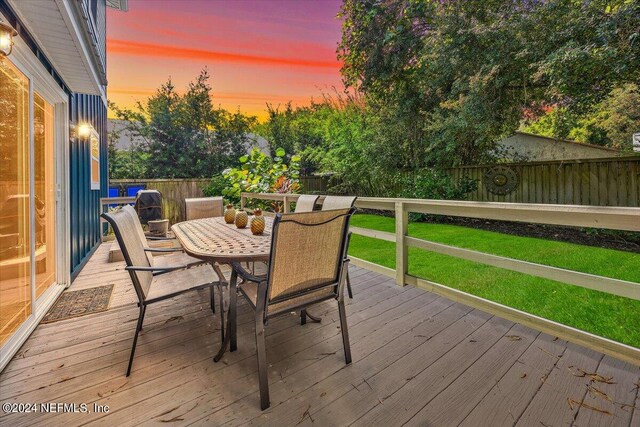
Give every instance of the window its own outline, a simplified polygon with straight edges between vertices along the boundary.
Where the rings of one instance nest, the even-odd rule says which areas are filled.
[[[90,139],[91,157],[91,190],[100,190],[100,146],[99,137],[98,133],[94,130],[91,135]]]

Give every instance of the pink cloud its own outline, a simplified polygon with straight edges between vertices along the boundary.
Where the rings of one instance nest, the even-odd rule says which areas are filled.
[[[189,60],[206,60],[226,62],[234,62],[261,65],[284,66],[313,67],[339,69],[341,65],[339,61],[318,60],[252,55],[209,50],[187,48],[161,44],[143,43],[124,40],[107,39],[107,45],[110,53],[138,56],[146,56],[170,58],[177,58]]]

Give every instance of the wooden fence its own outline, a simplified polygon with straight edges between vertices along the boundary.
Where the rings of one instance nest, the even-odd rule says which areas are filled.
[[[185,213],[184,198],[204,197],[202,188],[210,183],[210,179],[112,179],[109,185],[111,187],[125,187],[146,184],[146,189],[150,189],[161,191],[163,198],[163,209],[164,217],[170,220],[171,225],[185,220]],[[326,192],[330,178],[326,176],[305,176],[300,178],[300,182],[304,193],[313,193],[318,194]]]
[[[627,206],[636,207],[640,206],[640,156],[614,158],[501,164],[515,171],[518,181],[514,190],[505,195],[496,195],[488,191],[484,181],[486,172],[496,165],[469,166],[447,169],[448,173],[455,179],[465,176],[479,181],[477,190],[469,194],[467,200],[478,201],[580,205],[599,206]]]
[[[311,176],[304,176],[300,177],[300,183],[302,187],[302,192],[306,194],[319,194],[326,193],[329,186],[329,182],[331,178],[328,176],[318,176],[315,175]]]
[[[640,349],[549,320],[440,284],[409,274],[408,253],[410,247],[417,248],[526,274],[633,299],[640,300],[640,284],[633,282],[590,274],[476,251],[409,236],[408,231],[408,212],[512,221],[558,225],[602,228],[619,230],[640,231],[640,208],[583,206],[479,202],[389,198],[359,197],[355,207],[395,212],[395,233],[353,227],[349,230],[356,234],[395,243],[396,270],[350,256],[355,264],[394,278],[399,286],[412,285],[493,314],[613,356],[635,364],[640,364]],[[289,212],[289,204],[297,200],[298,195],[242,193],[242,205],[249,199],[276,200],[284,202],[284,211]],[[324,197],[320,197],[318,204],[323,202]]]
[[[184,198],[204,197],[202,188],[210,182],[210,179],[147,179],[135,180],[119,179],[110,181],[110,187],[119,186],[125,186],[140,184],[146,184],[146,189],[152,190],[157,190],[163,195],[163,210],[164,218],[169,219],[171,224],[185,220],[185,213]]]

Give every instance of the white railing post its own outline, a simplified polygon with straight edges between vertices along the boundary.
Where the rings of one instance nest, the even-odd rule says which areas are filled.
[[[290,213],[290,204],[288,196],[284,195],[286,196],[283,196],[283,213]]]
[[[408,271],[408,249],[405,237],[407,236],[408,220],[408,213],[405,209],[403,202],[395,202],[395,218],[396,240],[396,284],[400,286],[405,286],[405,276]]]

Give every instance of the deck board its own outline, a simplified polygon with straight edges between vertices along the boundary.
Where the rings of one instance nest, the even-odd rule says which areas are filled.
[[[594,351],[569,343],[556,366],[547,377],[543,379],[543,384],[538,392],[518,421],[517,426],[528,426],[538,422],[548,425],[571,425],[582,408],[579,403],[583,400],[587,392],[587,386],[589,382],[587,378],[574,375],[579,369],[589,372],[596,372],[603,355]]]
[[[69,290],[77,290],[114,283],[114,293],[109,311],[39,326],[0,375],[1,402],[53,402],[109,405],[109,413],[0,414],[1,425],[153,425],[169,423],[173,425],[387,425],[576,425],[628,426],[638,424],[640,368],[412,287],[397,287],[390,278],[353,266],[350,270],[355,298],[346,300],[353,361],[348,367],[344,363],[336,302],[324,302],[310,310],[324,319],[301,327],[296,314],[274,318],[266,327],[267,353],[272,407],[260,412],[251,308],[241,301],[238,316],[238,351],[227,354],[218,365],[210,360],[220,344],[219,319],[209,311],[208,291],[193,292],[150,306],[138,344],[131,377],[124,376],[137,315],[133,290],[122,262],[107,263],[108,245],[101,245]],[[608,384],[580,375],[582,371],[613,379]]]
[[[484,424],[491,425],[510,425],[517,421],[517,416],[523,412],[559,360],[555,355],[561,355],[566,347],[566,342],[541,333],[532,344],[511,367],[507,373],[495,383],[490,391],[466,417],[460,425],[466,427],[472,427]]]
[[[508,371],[523,353],[527,351],[540,333],[519,325],[514,325],[507,335],[503,336],[497,343],[444,390],[438,394],[410,419],[408,426],[422,426],[427,422],[437,425],[458,425],[464,420],[466,415],[488,394],[494,384],[498,382]]]

